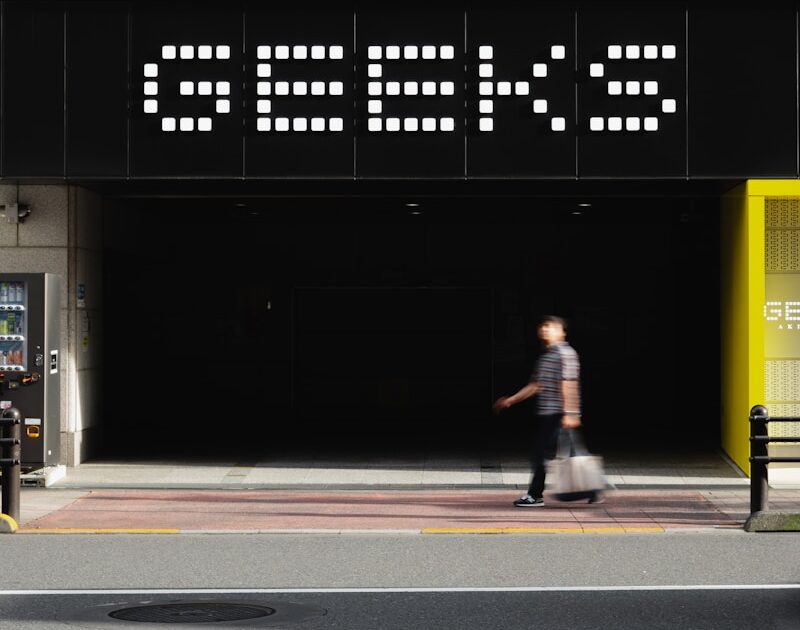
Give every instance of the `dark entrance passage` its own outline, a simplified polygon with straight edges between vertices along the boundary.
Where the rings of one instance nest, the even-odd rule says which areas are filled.
[[[489,413],[492,399],[523,386],[539,353],[535,324],[541,315],[555,312],[569,320],[569,339],[582,357],[585,433],[592,449],[664,450],[704,444],[717,448],[719,403],[718,199],[601,198],[581,206],[576,199],[512,198],[433,198],[416,205],[382,197],[299,199],[117,199],[105,215],[105,348],[108,368],[104,385],[106,454],[127,452],[142,456],[199,454],[238,457],[325,447],[330,452],[396,452],[403,449],[528,449],[532,406],[525,403],[496,418]]]

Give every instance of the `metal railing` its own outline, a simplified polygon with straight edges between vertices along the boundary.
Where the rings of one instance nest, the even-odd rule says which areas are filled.
[[[0,470],[2,474],[0,481],[0,493],[2,493],[2,505],[0,513],[9,516],[19,523],[20,515],[21,431],[22,415],[17,409],[12,407],[3,411],[0,417]]]
[[[800,437],[770,437],[768,433],[768,423],[800,422],[800,417],[770,417],[767,408],[761,405],[755,405],[750,412],[750,453],[751,471],[750,514],[767,511],[769,499],[768,468],[768,463],[800,463],[800,457],[778,457],[770,456],[768,452],[768,444],[773,443],[800,443]]]

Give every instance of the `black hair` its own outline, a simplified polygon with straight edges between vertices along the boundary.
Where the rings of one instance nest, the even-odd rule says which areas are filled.
[[[548,323],[553,323],[559,325],[566,333],[567,329],[567,323],[565,319],[561,317],[554,315],[545,315],[540,321],[540,326],[544,325]]]

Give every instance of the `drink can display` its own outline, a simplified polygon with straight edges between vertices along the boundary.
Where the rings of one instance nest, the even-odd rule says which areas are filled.
[[[24,282],[17,282],[16,298],[16,302],[20,304],[24,304],[24,286],[25,286]]]
[[[0,303],[8,303],[9,286],[9,282],[2,282],[0,285]]]
[[[4,335],[8,334],[8,322],[6,317],[5,316],[1,318],[0,319],[0,335]]]

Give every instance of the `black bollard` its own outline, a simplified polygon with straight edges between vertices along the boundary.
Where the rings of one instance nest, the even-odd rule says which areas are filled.
[[[19,523],[20,516],[20,481],[21,467],[20,463],[21,455],[21,426],[23,419],[18,409],[12,407],[3,411],[0,417],[0,428],[4,434],[0,439],[0,451],[3,455],[0,459],[0,467],[2,467],[2,485],[0,490],[2,494],[2,506],[0,512],[9,516]]]
[[[762,512],[767,510],[769,489],[768,482],[768,432],[767,428],[769,420],[768,410],[763,405],[756,405],[750,411],[750,430],[751,472],[750,513]]]

